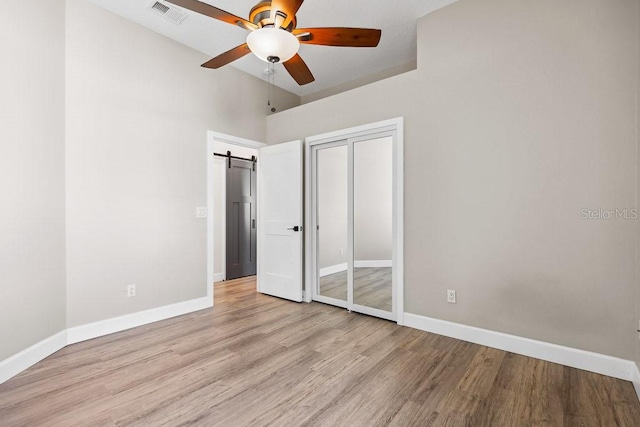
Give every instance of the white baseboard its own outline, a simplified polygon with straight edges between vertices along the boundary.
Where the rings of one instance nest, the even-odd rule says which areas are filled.
[[[391,268],[393,265],[392,260],[363,260],[359,261],[354,261],[354,268]]]
[[[15,376],[25,370],[54,353],[67,346],[67,331],[65,330],[41,341],[22,351],[0,362],[0,384]]]
[[[319,277],[323,277],[329,275],[334,274],[345,271],[349,268],[347,263],[341,263],[343,264],[339,264],[319,269]]]
[[[11,378],[68,345],[148,324],[212,307],[214,302],[211,296],[182,302],[105,320],[89,324],[67,329],[32,346],[0,362],[0,384]]]
[[[404,313],[404,324],[413,328],[494,348],[551,362],[633,382],[637,391],[640,387],[640,376],[637,365],[631,361],[591,352],[507,334],[408,313]]]
[[[212,307],[213,303],[212,299],[206,297],[182,302],[126,315],[68,329],[67,332],[67,343],[72,344],[141,326],[148,324]]]
[[[213,279],[214,283],[220,282],[225,280],[225,274],[223,273],[215,273]]]

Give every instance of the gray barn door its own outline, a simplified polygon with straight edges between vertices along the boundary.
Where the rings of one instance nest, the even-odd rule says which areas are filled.
[[[226,279],[229,280],[241,277],[256,275],[256,257],[256,175],[253,162],[233,159],[227,168],[226,185],[226,196],[227,200],[226,213]]]

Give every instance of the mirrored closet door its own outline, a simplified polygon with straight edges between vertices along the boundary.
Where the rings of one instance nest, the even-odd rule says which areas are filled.
[[[394,258],[394,223],[395,219],[394,198],[394,131],[343,140],[316,144],[311,146],[311,198],[312,242],[315,252],[313,257],[314,285],[312,298],[316,301],[331,304],[354,311],[396,321]]]
[[[347,187],[348,177],[348,153],[346,141],[321,146],[315,151],[316,177],[316,234],[317,261],[318,279],[316,293],[321,301],[347,308],[348,280],[348,195]]]
[[[354,142],[353,147],[353,251],[354,255],[353,268],[353,304],[387,312],[393,312],[392,249],[393,245],[392,234],[392,191],[393,187],[392,162],[392,137],[386,137],[377,139]]]

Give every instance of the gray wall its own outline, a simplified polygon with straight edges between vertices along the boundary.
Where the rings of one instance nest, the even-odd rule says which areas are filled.
[[[639,323],[640,319],[640,227],[637,227],[637,233],[638,239],[637,246],[636,273],[636,311],[634,320]],[[637,34],[638,40],[638,66],[637,85],[636,87],[638,99],[640,102],[640,27]],[[636,363],[640,370],[640,332],[634,338],[636,345]],[[637,161],[637,172],[640,167],[640,131],[637,135],[638,140]],[[640,181],[637,181],[637,192],[636,203],[640,202]],[[636,125],[636,129],[640,129],[640,106],[637,112],[638,113]],[[639,0],[638,15],[638,20],[640,23],[640,2]],[[636,176],[640,180],[640,173]],[[637,328],[640,330],[640,323]]]
[[[461,0],[418,21],[418,70],[407,73],[268,117],[268,142],[275,143],[404,115],[405,121],[405,308],[408,312],[630,359],[635,357],[636,328],[635,313],[637,227],[633,220],[581,220],[581,208],[630,208],[636,205],[638,20],[638,0],[571,0],[561,1]],[[446,289],[458,290],[458,304],[446,304]]]
[[[11,2],[3,0],[0,4],[10,14],[0,28],[0,55],[3,59],[0,69],[0,115],[2,119],[0,130],[0,336],[0,361],[7,357],[65,329],[65,220],[64,159],[64,0],[38,0],[23,2]]]
[[[392,67],[382,71],[367,75],[349,82],[332,87],[301,97],[302,104],[304,104],[312,102],[350,90],[370,84],[377,81],[381,80],[416,69],[417,62],[414,60],[407,63]]]
[[[229,67],[214,71],[200,68],[207,57],[83,0],[67,0],[67,143],[68,323],[70,327],[195,298],[206,296],[206,219],[196,219],[195,207],[207,205],[206,186],[206,151],[207,129],[256,140],[263,139],[266,127],[266,83]],[[278,97],[294,106],[300,102],[298,97],[279,92]],[[137,284],[137,297],[126,298],[127,284]]]

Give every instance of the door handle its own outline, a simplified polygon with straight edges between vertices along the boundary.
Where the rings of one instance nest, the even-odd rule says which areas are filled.
[[[299,232],[301,229],[301,227],[299,226],[295,226],[291,228],[286,229],[289,230],[291,230],[295,232]]]

